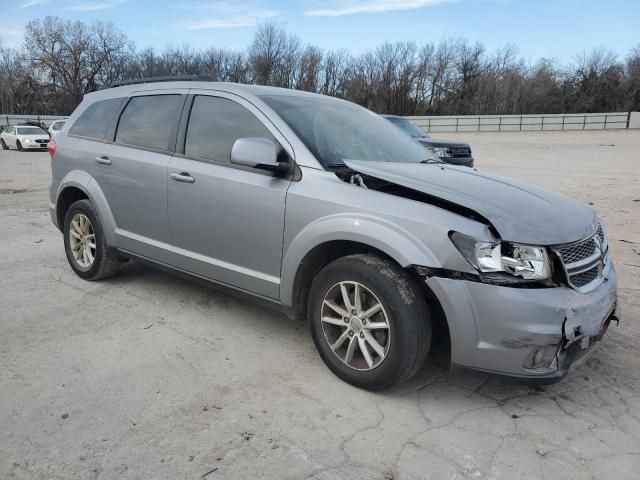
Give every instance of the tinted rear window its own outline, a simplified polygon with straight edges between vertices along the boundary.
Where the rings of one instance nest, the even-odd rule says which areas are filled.
[[[197,96],[194,101],[190,116],[185,143],[185,154],[221,162],[229,162],[231,150],[235,140],[239,138],[254,137],[274,139],[270,132],[257,117],[244,107],[234,101],[219,97]]]
[[[179,111],[183,100],[180,95],[154,95],[133,97],[127,105],[120,118],[115,141],[118,143],[161,150],[168,150],[172,130],[175,123],[178,119]]]
[[[69,134],[90,138],[98,140],[102,140],[111,124],[124,99],[125,98],[115,98],[96,102],[89,106],[80,116],[69,130]]]

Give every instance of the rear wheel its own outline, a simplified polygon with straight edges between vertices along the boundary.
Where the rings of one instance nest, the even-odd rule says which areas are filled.
[[[9,148],[7,144],[5,143],[4,139],[0,139],[0,143],[2,147],[3,150],[9,150]]]
[[[70,265],[76,274],[87,280],[97,280],[108,277],[114,274],[119,264],[119,259],[109,248],[105,240],[101,223],[94,208],[89,200],[83,199],[73,203],[66,214],[63,228],[65,251]]]
[[[389,259],[369,254],[358,254],[341,258],[327,265],[316,277],[311,288],[308,314],[311,324],[311,332],[317,349],[326,365],[341,379],[356,386],[370,390],[382,390],[409,379],[421,368],[428,354],[431,338],[431,324],[427,305],[410,276],[400,267]]]

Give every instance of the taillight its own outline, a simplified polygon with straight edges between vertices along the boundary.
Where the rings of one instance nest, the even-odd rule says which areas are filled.
[[[54,155],[56,150],[56,144],[54,139],[50,139],[48,143],[48,152],[51,158],[53,158]]]

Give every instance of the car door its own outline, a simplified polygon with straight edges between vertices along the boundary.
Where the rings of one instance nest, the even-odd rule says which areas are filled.
[[[11,128],[7,129],[7,134],[5,138],[5,142],[8,146],[13,148],[17,148],[17,144],[16,127],[9,127]]]
[[[159,92],[137,92],[125,101],[105,143],[95,152],[95,161],[92,173],[94,178],[104,192],[115,219],[117,244],[121,248],[141,255],[160,259],[168,247],[169,231],[167,212],[167,167],[174,149],[177,128],[187,91],[168,90]]]
[[[265,171],[230,164],[230,150],[236,138],[259,137],[274,139],[282,153],[292,159],[292,148],[264,115],[252,104],[234,95],[221,92],[214,95],[206,91],[192,91],[186,106],[176,155],[169,162],[168,209],[172,245],[176,248],[176,263],[184,270],[236,287],[271,298],[277,298],[279,294],[286,192],[291,180]]]

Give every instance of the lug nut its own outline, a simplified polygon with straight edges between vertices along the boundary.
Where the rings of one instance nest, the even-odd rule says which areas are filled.
[[[349,335],[351,338],[354,334],[354,332],[353,331],[349,331]]]
[[[365,325],[367,324],[367,320],[366,319],[362,319],[362,324]]]
[[[346,317],[343,319],[345,323],[349,323],[349,321],[350,321],[348,317]]]
[[[362,331],[360,334],[361,339],[362,338],[364,338],[364,334]]]
[[[350,312],[354,315],[356,314],[356,310],[354,309]]]

